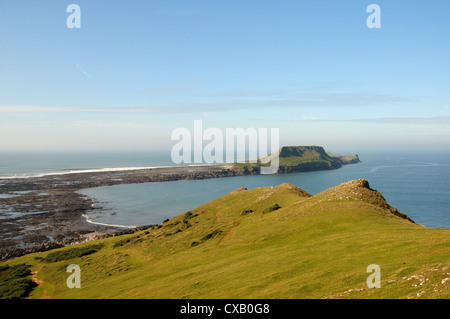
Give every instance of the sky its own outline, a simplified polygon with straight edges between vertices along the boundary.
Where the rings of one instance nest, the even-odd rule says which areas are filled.
[[[127,1],[95,0],[42,0],[38,1],[0,0],[0,151],[52,150],[168,150],[172,148],[171,132],[178,127],[193,129],[194,120],[203,120],[203,128],[279,128],[281,145],[320,145],[331,151],[384,150],[450,150],[450,2],[446,0],[425,1],[377,0],[322,0],[312,1],[290,0],[273,1],[257,0],[164,0]],[[381,8],[381,28],[368,28],[366,21],[370,14],[366,9],[373,2]],[[77,4],[81,10],[79,28],[68,28],[69,4]]]

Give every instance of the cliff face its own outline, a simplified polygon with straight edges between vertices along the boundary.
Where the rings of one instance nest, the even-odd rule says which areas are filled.
[[[259,173],[261,166],[270,165],[261,163],[267,163],[267,158],[272,160],[278,156],[279,160],[279,166],[278,173],[285,173],[302,172],[322,170],[330,170],[337,169],[344,165],[356,163],[360,162],[358,155],[339,155],[326,152],[322,146],[287,146],[280,148],[277,152],[258,158],[258,162],[253,164],[249,163],[238,163],[234,164],[234,171],[242,171],[246,174],[250,174]]]
[[[335,154],[328,152],[327,154],[333,157],[338,159],[344,164],[342,165],[355,164],[360,162],[359,156],[357,154],[347,155],[341,155]]]
[[[355,164],[361,162],[358,155],[356,154],[352,155],[350,155],[342,157],[341,160],[342,161],[344,165],[351,164]]]
[[[329,170],[336,169],[340,168],[343,164],[339,162],[335,161],[330,161],[332,162],[317,162],[303,163],[296,165],[280,165],[278,172],[279,173],[284,173],[305,172],[312,171],[325,170]]]
[[[280,164],[279,173],[303,172],[308,171],[337,169],[344,165],[360,162],[358,155],[336,155],[325,151],[323,147],[319,146],[290,146],[288,147],[284,147],[279,150],[279,156]]]

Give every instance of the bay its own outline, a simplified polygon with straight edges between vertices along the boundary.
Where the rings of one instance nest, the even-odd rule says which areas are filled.
[[[154,183],[119,185],[82,190],[81,193],[97,200],[97,205],[103,209],[90,211],[86,216],[90,222],[127,226],[136,226],[154,224],[159,224],[165,219],[181,214],[241,187],[252,189],[258,187],[276,186],[283,183],[291,183],[313,195],[344,182],[362,178],[368,180],[372,188],[381,192],[389,203],[413,219],[416,223],[433,228],[437,227],[450,228],[450,153],[379,153],[368,153],[359,153],[361,163],[344,166],[338,170],[285,174],[244,176],[202,180],[194,180]]]

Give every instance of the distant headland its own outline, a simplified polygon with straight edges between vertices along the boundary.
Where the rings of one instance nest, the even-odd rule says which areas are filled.
[[[286,146],[281,148],[276,152],[257,159],[256,163],[251,163],[247,162],[234,164],[234,167],[250,171],[257,171],[263,166],[268,165],[262,163],[270,161],[277,157],[279,160],[279,164],[278,173],[289,173],[338,169],[344,165],[357,163],[361,162],[357,154],[347,155],[340,155],[327,152],[320,146]]]

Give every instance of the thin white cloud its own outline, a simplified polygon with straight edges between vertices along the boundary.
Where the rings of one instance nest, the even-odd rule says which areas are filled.
[[[150,128],[150,126],[129,122],[101,122],[83,121],[79,121],[74,124],[85,127],[98,128],[104,128],[123,129],[146,129]]]
[[[312,117],[304,116],[299,119],[283,119],[273,120],[271,121],[288,122],[306,122],[329,123],[365,123],[388,124],[394,124],[427,125],[450,125],[450,117],[443,116],[441,117],[403,117],[369,118],[347,119],[320,119]],[[267,121],[267,119],[247,119],[245,120],[260,121]]]
[[[76,64],[77,69],[79,70],[85,75],[90,78],[92,78],[92,75],[87,72],[78,64]]]
[[[64,113],[73,112],[96,113],[134,113],[165,114],[196,113],[251,109],[289,107],[287,108],[315,107],[333,108],[346,107],[367,107],[409,102],[410,103],[419,102],[421,98],[406,97],[384,94],[365,92],[344,93],[324,92],[308,92],[293,94],[289,96],[279,96],[280,92],[272,92],[272,96],[266,96],[261,92],[245,91],[247,92],[234,92],[227,98],[214,98],[207,102],[198,103],[192,102],[182,102],[133,107],[76,107],[54,106],[0,106],[0,113],[40,113],[45,112]]]
[[[13,105],[15,106],[2,105],[0,108],[0,113],[66,113],[81,112],[85,112],[89,109],[84,108],[70,107],[39,106],[29,105]]]
[[[441,116],[443,117],[408,117],[386,118],[370,118],[362,119],[340,120],[334,120],[334,122],[360,122],[369,123],[392,124],[416,124],[449,125],[450,123],[450,117]]]
[[[94,107],[80,107],[58,106],[47,106],[27,105],[1,106],[0,104],[0,113],[154,113],[151,108],[116,108]]]

